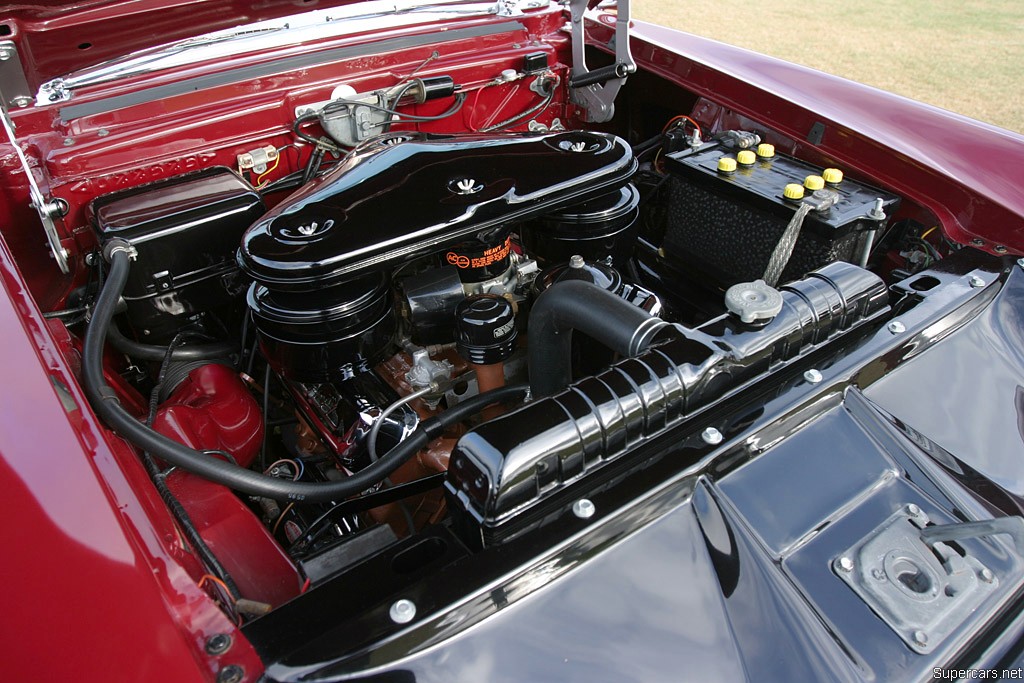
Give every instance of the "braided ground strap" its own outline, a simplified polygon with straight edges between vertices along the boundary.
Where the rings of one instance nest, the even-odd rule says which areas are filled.
[[[792,255],[794,248],[805,218],[813,207],[807,203],[802,203],[797,209],[782,235],[770,258],[764,274],[763,279],[769,286],[776,286]]]

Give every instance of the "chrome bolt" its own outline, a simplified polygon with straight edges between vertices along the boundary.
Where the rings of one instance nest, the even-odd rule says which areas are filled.
[[[74,138],[68,137],[69,138],[64,138],[63,143],[64,146],[72,146],[76,143],[75,142]]]
[[[229,665],[220,670],[217,675],[217,683],[238,683],[244,679],[244,669],[237,665]]]
[[[586,264],[585,260],[582,256],[578,255],[573,255],[569,261],[569,268],[583,268]]]
[[[979,288],[985,286],[985,281],[980,277],[976,275],[972,275],[969,279],[969,283],[972,288]]]
[[[395,623],[402,624],[410,622],[415,617],[416,611],[416,607],[414,603],[407,599],[399,599],[390,608],[389,613],[390,617]]]
[[[0,61],[6,61],[10,59],[14,54],[8,49],[0,50]]]
[[[992,583],[994,579],[994,575],[992,571],[987,568],[983,568],[980,573],[981,579],[986,583]]]
[[[917,516],[921,513],[921,509],[915,504],[909,504],[907,507],[907,511],[911,516]]]
[[[19,96],[12,99],[13,104],[20,108],[24,108],[32,104],[33,100],[31,97],[25,96]]]
[[[100,137],[105,137],[109,135],[109,130],[102,128],[97,131],[97,135]]]
[[[813,368],[804,372],[803,375],[804,379],[809,383],[814,384],[820,383],[823,379],[822,373],[818,370]]]
[[[231,647],[232,641],[231,636],[227,634],[216,634],[207,639],[205,646],[206,652],[211,655],[217,655],[225,652]]]
[[[844,556],[839,559],[838,563],[838,567],[844,572],[849,572],[853,570],[854,566],[853,560],[849,557]]]
[[[702,431],[701,437],[706,444],[713,445],[719,445],[723,440],[723,435],[716,427],[709,427]]]
[[[925,646],[928,641],[928,637],[926,633],[922,630],[918,630],[913,633],[913,642],[919,646]]]
[[[586,498],[582,498],[573,503],[572,511],[575,516],[581,519],[588,519],[594,515],[596,511],[596,507],[592,501]]]
[[[887,326],[888,331],[893,334],[901,334],[906,331],[906,327],[902,322],[898,321],[891,321]]]

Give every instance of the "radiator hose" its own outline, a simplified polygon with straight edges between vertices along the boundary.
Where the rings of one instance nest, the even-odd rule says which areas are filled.
[[[524,385],[506,386],[468,399],[434,417],[425,420],[404,440],[374,463],[353,475],[339,481],[325,482],[287,481],[240,467],[195,450],[168,438],[139,422],[121,406],[116,393],[106,382],[103,375],[103,350],[109,327],[129,274],[132,246],[121,240],[112,240],[104,247],[104,254],[111,266],[107,279],[97,298],[84,343],[82,366],[82,381],[86,395],[96,414],[121,436],[142,450],[170,464],[245,494],[279,500],[314,502],[335,501],[357,495],[381,481],[449,427],[462,421],[492,404],[524,397],[529,389]]]
[[[568,280],[554,283],[540,295],[530,312],[528,336],[528,360],[530,385],[534,398],[549,396],[568,387],[572,373],[572,332],[578,330],[623,356],[632,357],[645,350],[667,323],[599,286],[582,280]]]

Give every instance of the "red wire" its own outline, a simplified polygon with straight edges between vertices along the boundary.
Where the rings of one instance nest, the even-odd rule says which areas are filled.
[[[699,124],[692,118],[686,115],[678,115],[670,119],[663,129],[663,133],[668,131],[671,126],[676,122],[683,119],[693,125],[698,135],[703,138],[702,130]]]

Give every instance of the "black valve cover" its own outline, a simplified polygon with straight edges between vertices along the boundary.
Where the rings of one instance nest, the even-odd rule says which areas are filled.
[[[628,181],[637,166],[629,144],[612,134],[576,131],[541,135],[422,136],[391,145],[377,143],[353,155],[339,167],[286,199],[245,231],[238,257],[241,267],[256,280],[272,289],[309,290],[352,278],[356,274],[414,256],[426,254],[471,238],[482,238],[498,227],[579,203]]]

